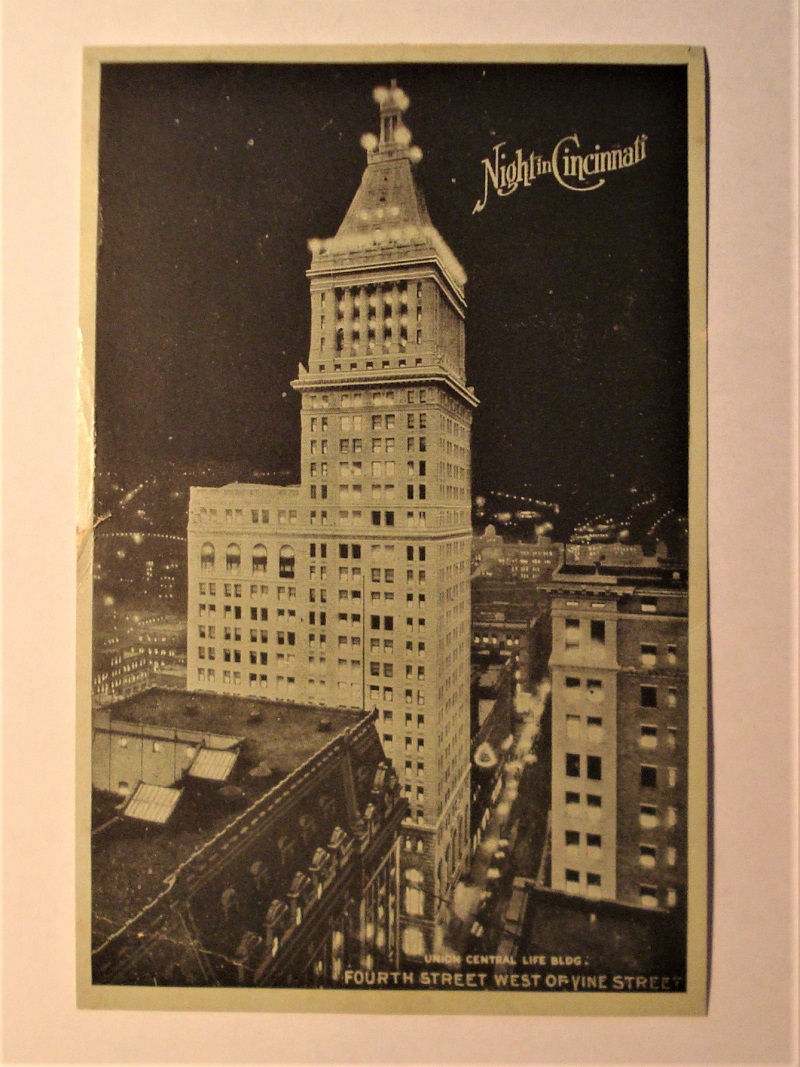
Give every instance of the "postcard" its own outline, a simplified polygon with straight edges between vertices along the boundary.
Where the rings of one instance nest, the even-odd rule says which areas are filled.
[[[688,1015],[706,1012],[707,965],[706,103],[702,48],[89,49],[85,63],[81,359],[83,465],[79,548],[78,889],[79,1007],[399,1013]]]

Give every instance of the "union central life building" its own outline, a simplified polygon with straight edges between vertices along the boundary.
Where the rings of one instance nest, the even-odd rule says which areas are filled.
[[[465,379],[465,273],[431,221],[412,167],[420,155],[402,118],[408,99],[395,85],[375,92],[380,108],[380,136],[366,135],[367,166],[350,208],[334,238],[310,241],[311,334],[307,368],[301,364],[293,387],[301,396],[301,482],[289,487],[237,483],[219,488],[192,488],[189,513],[188,688],[305,704],[375,709],[384,750],[399,773],[410,808],[401,855],[403,950],[411,959],[435,948],[435,919],[469,844],[470,678],[471,418],[477,402]]]

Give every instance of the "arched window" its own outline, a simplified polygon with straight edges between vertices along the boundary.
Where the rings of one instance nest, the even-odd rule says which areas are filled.
[[[240,568],[241,560],[241,550],[239,545],[235,543],[230,543],[226,550],[226,571],[234,573],[238,573]]]
[[[252,556],[252,568],[254,573],[260,572],[265,573],[267,569],[267,550],[264,544],[258,544],[254,546]]]
[[[207,542],[202,545],[201,552],[201,571],[213,571],[215,564],[215,553],[214,544]]]
[[[295,578],[295,555],[294,550],[291,546],[285,545],[280,548],[279,557],[279,578]]]

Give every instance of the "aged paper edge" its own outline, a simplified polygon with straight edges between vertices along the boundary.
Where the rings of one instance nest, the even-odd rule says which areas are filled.
[[[706,56],[699,46],[451,46],[269,46],[108,47],[84,49],[81,198],[80,303],[78,398],[77,610],[76,941],[77,1007],[87,1009],[170,1011],[238,1011],[334,1014],[668,1016],[705,1015],[708,1003],[708,809],[708,712],[707,210]],[[691,848],[688,883],[687,985],[686,993],[547,993],[459,992],[251,989],[165,989],[91,984],[91,890],[90,873],[91,797],[84,785],[91,780],[91,686],[95,324],[100,66],[105,62],[224,62],[295,63],[454,62],[685,65],[687,69],[689,212],[690,371],[689,486],[689,762],[688,839]]]

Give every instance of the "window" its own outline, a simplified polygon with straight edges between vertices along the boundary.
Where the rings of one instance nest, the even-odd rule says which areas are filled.
[[[241,552],[239,544],[231,543],[226,550],[226,571],[234,573],[238,573],[241,562]]]
[[[605,621],[601,620],[591,620],[590,625],[590,636],[591,640],[595,645],[604,646],[605,644]]]
[[[571,753],[566,753],[565,765],[566,767],[566,775],[569,777],[580,777],[580,758],[579,754]]]
[[[602,779],[602,760],[600,756],[594,755],[589,755],[587,758],[587,778],[598,781]]]
[[[657,603],[656,598],[650,597],[642,597],[641,602],[641,608],[642,612],[651,613],[655,613],[657,609]]]
[[[657,788],[657,767],[650,765],[642,765],[640,773],[641,786],[645,788]]]
[[[658,739],[658,728],[654,725],[642,725],[640,731],[640,745],[644,748],[653,749],[657,747]]]
[[[267,551],[265,545],[261,544],[254,545],[252,556],[252,568],[254,573],[260,572],[262,573],[266,572],[267,566]]]
[[[657,652],[657,647],[655,644],[643,643],[640,647],[642,665],[649,667],[652,667],[656,665]]]
[[[677,688],[673,687],[669,687],[667,691],[667,703],[668,707],[673,708],[677,707]]]
[[[667,644],[667,655],[668,663],[673,666],[677,664],[677,646],[674,644]]]
[[[201,552],[201,571],[213,571],[215,564],[215,550],[212,543],[207,542],[202,545]]]
[[[639,822],[641,827],[650,829],[655,828],[658,824],[658,815],[656,806],[644,804],[640,806],[640,813]]]
[[[657,892],[656,887],[649,885],[640,885],[639,892],[640,903],[642,907],[657,908]]]
[[[294,550],[291,546],[285,545],[280,548],[279,555],[279,577],[293,579],[295,576],[295,555]]]
[[[657,852],[656,847],[651,845],[640,845],[639,852],[639,862],[641,866],[649,868],[655,868]]]
[[[577,848],[580,843],[580,833],[572,830],[567,830],[565,833],[565,843],[567,848]]]
[[[580,642],[580,620],[576,619],[565,619],[565,645],[566,649],[578,649]]]
[[[640,702],[642,707],[655,708],[658,706],[657,695],[657,687],[650,685],[642,685],[640,688]]]
[[[595,716],[587,716],[587,735],[590,741],[601,741],[603,738],[603,721],[601,717]]]
[[[580,881],[580,876],[579,871],[572,869],[565,869],[565,875],[566,891],[569,893],[575,893],[579,891]]]
[[[568,737],[574,739],[578,737],[580,733],[580,724],[581,720],[579,715],[573,714],[568,714],[566,717],[566,728]]]

